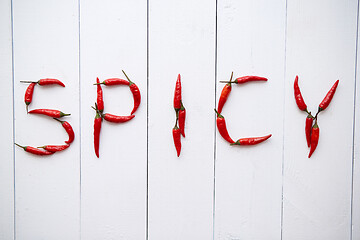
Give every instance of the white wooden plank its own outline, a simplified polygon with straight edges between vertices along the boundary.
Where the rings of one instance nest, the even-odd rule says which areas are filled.
[[[149,19],[149,108],[149,181],[148,193],[149,239],[212,239],[213,231],[212,226],[214,139],[214,116],[213,112],[214,102],[215,39],[215,1],[198,0],[194,1],[186,0],[167,1],[163,0],[150,0],[149,5],[150,12]],[[173,99],[176,79],[179,72],[182,77],[182,97],[187,113],[185,131],[186,138],[182,138],[182,149],[180,157],[176,157],[176,151],[173,143],[172,132],[176,117],[173,107]]]
[[[359,189],[360,185],[360,161],[359,163],[360,155],[360,136],[359,132],[360,122],[359,123],[360,115],[359,107],[360,105],[360,84],[359,77],[360,71],[359,62],[360,58],[359,43],[359,15],[358,18],[357,49],[357,54],[356,77],[356,95],[355,104],[354,111],[355,109],[354,130],[354,137],[353,148],[354,152],[353,169],[353,182],[352,191],[353,195],[352,202],[352,239],[359,239],[360,237],[360,193]]]
[[[12,39],[11,4],[11,0],[6,1],[0,1],[0,34],[0,77],[1,81],[0,96],[0,108],[7,112],[3,117],[0,128],[1,135],[0,142],[0,151],[2,155],[0,163],[0,234],[0,239],[14,239],[14,174],[13,135],[13,93],[12,70]]]
[[[22,145],[41,146],[47,144],[62,144],[67,138],[67,134],[59,123],[47,117],[26,114],[24,100],[24,92],[28,85],[18,82],[22,80],[36,80],[49,77],[57,78],[64,82],[65,88],[58,86],[36,87],[30,109],[41,108],[50,108],[57,109],[73,114],[65,119],[72,124],[75,134],[75,141],[66,151],[47,157],[35,156],[25,152],[18,147],[15,152],[15,167],[16,239],[78,239],[80,224],[80,204],[79,133],[79,118],[78,55],[78,2],[74,0],[54,1],[56,0],[18,1],[14,0],[13,4],[14,22],[14,49],[15,109],[15,141]]]
[[[287,30],[286,85],[286,101],[284,161],[284,204],[283,227],[283,239],[350,239],[351,229],[351,196],[352,164],[353,106],[356,43],[357,1],[297,1],[289,0],[287,4]],[[319,115],[318,123],[320,130],[320,137],[318,147],[309,160],[304,130],[306,114],[300,111],[295,104],[293,86],[295,75],[299,75],[299,84],[310,112],[316,113],[319,104],[336,80],[341,79],[337,91],[329,107]]]
[[[147,103],[146,99],[147,81],[147,5],[146,0],[124,1],[81,1],[80,6],[81,76],[82,168],[82,198],[81,213],[82,223],[81,231],[82,239],[146,239],[146,206],[147,130]],[[123,68],[131,80],[135,82],[141,91],[142,98],[140,107],[135,114],[135,118],[129,122],[121,124],[115,124],[103,121],[100,139],[100,159],[96,158],[94,151],[93,136],[93,128],[95,113],[90,107],[96,100],[96,87],[92,85],[98,77],[102,80],[116,77],[125,78],[121,71]],[[120,115],[129,115],[133,106],[132,94],[127,86],[119,86],[111,87],[103,86],[105,106],[105,112]]]
[[[226,120],[229,133],[235,141],[240,138],[274,134],[269,140],[257,146],[230,146],[220,135],[217,130],[215,175],[216,183],[215,214],[215,239],[280,239],[281,229],[282,154],[283,144],[283,96],[285,44],[285,1],[247,1],[219,0],[218,5],[218,43],[217,102],[224,85],[218,80],[228,80],[232,70],[236,77],[251,75],[263,76],[268,78],[268,82],[257,82],[240,85],[233,85],[231,93],[223,109],[222,113]]]

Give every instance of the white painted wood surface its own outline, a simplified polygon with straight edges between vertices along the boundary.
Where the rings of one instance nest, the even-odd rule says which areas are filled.
[[[351,240],[360,239],[360,213],[359,121],[360,91],[357,47],[358,31],[358,0],[304,1],[295,0],[255,1],[214,0],[178,1],[150,0],[122,1],[38,0],[34,1],[4,0],[0,2],[0,74],[1,80],[0,97],[2,110],[0,178],[0,240],[17,239],[215,239]],[[95,157],[93,146],[93,121],[95,114],[90,107],[96,100],[95,78],[123,77],[122,68],[139,87],[142,95],[142,102],[132,121],[120,125],[103,122],[100,144],[100,160]],[[47,157],[35,157],[14,146],[13,141],[25,145],[61,144],[67,136],[59,124],[44,117],[26,114],[24,100],[25,85],[19,80],[37,80],[46,77],[60,78],[67,86],[36,87],[31,108],[56,108],[73,115],[66,118],[73,126],[76,137],[69,150]],[[232,138],[273,134],[268,141],[253,147],[231,147],[221,137],[215,127],[215,108],[223,85],[218,81],[228,79],[232,70],[236,76],[257,75],[268,77],[268,82],[235,85],[223,110]],[[294,76],[299,74],[299,84],[309,108],[313,113],[334,82],[340,78],[339,87],[329,108],[319,115],[320,137],[318,148],[310,160],[304,134],[305,114],[296,107],[293,95]],[[182,74],[183,100],[187,111],[186,138],[182,138],[182,155],[177,159],[171,133],[176,118],[172,103],[177,73]],[[133,102],[130,92],[126,86],[104,87],[105,111],[124,116],[131,111]]]

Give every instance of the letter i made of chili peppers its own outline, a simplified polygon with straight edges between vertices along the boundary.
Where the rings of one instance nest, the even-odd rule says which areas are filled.
[[[233,71],[231,74],[231,77],[229,81],[223,88],[220,96],[218,104],[218,109],[217,111],[220,115],[222,111],[222,109],[227,100],[230,93],[232,89],[231,83],[233,76]]]
[[[178,113],[178,117],[180,132],[181,130],[181,134],[185,139],[185,125],[186,111],[185,107],[183,105],[182,101],[180,101],[181,103],[181,107]]]
[[[97,85],[97,102],[98,110],[102,113],[104,109],[103,93],[102,88],[100,84],[99,78],[96,79]]]
[[[140,91],[138,87],[135,83],[130,80],[126,73],[122,70],[123,73],[129,82],[129,86],[133,96],[134,103],[133,110],[132,110],[130,115],[133,115],[135,113],[139,106],[141,101],[141,96]]]
[[[180,156],[181,148],[181,131],[178,127],[177,125],[178,119],[176,119],[176,122],[174,127],[172,131],[174,143],[177,153],[178,158]]]
[[[216,109],[214,109],[217,115],[217,119],[216,121],[218,130],[220,134],[225,140],[231,144],[235,143],[229,135],[228,131],[227,130],[225,119],[221,114],[216,111]]]
[[[95,104],[96,106],[96,115],[94,121],[94,148],[96,156],[99,158],[99,152],[100,134],[102,122],[102,119],[101,114],[98,109],[97,106],[97,104]]]
[[[309,158],[311,157],[315,150],[318,144],[319,138],[319,128],[317,123],[317,119],[315,119],[315,123],[313,127],[312,126],[311,136],[311,140],[310,151],[308,157]]]
[[[306,119],[305,126],[305,133],[308,147],[310,147],[311,141],[311,134],[313,122],[314,117],[310,114],[312,113],[310,112],[307,117]]]

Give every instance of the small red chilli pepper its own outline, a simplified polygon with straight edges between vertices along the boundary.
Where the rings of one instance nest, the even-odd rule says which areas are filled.
[[[16,143],[14,144],[24,149],[24,151],[37,155],[50,155],[54,153],[54,152],[47,151],[45,150],[41,150],[41,149],[29,146],[22,146]]]
[[[25,94],[24,100],[26,105],[26,109],[28,113],[28,107],[29,105],[32,101],[33,94],[34,88],[36,84],[37,83],[30,83],[30,84],[27,88]]]
[[[181,89],[181,77],[179,73],[178,76],[176,83],[174,95],[174,108],[177,112],[181,107],[181,102],[182,98]]]
[[[109,78],[111,79],[107,79],[100,83],[100,82],[95,83],[94,85],[98,85],[103,84],[107,86],[122,85],[129,85],[129,81],[124,79],[116,78]]]
[[[330,103],[336,91],[339,81],[340,80],[337,80],[327,94],[323,100],[319,105],[318,112],[322,111],[326,109]]]
[[[130,115],[133,115],[135,113],[139,106],[141,101],[141,96],[140,91],[136,84],[130,80],[126,73],[122,70],[122,71],[129,82],[129,86],[133,96],[134,104],[133,110],[132,110]]]
[[[174,143],[177,153],[178,158],[180,156],[181,148],[181,131],[178,127],[177,124],[177,120],[175,124],[175,125],[172,131]]]
[[[104,109],[103,93],[102,88],[99,81],[99,78],[96,79],[96,80],[98,84],[97,85],[97,100],[98,110],[102,113]]]
[[[236,78],[234,82],[234,83],[239,84],[241,84],[252,81],[267,81],[268,79],[264,77],[254,76],[244,76],[242,77]]]
[[[310,151],[308,157],[309,158],[311,157],[316,148],[318,144],[319,138],[319,128],[317,122],[317,120],[315,120],[315,123],[313,127],[312,126],[311,138],[311,142]]]
[[[103,113],[103,118],[107,121],[115,123],[121,123],[126,122],[134,118],[135,116],[136,115],[123,116],[119,116],[107,113],[105,113],[104,115]]]
[[[178,113],[179,126],[181,133],[182,136],[185,137],[185,125],[186,111],[185,106],[184,108],[183,104],[181,100],[181,107]]]
[[[301,93],[300,89],[298,85],[298,76],[295,77],[294,86],[294,93],[296,102],[299,109],[303,111],[307,111],[307,105],[305,103]]]
[[[221,114],[222,110],[223,107],[227,100],[232,88],[231,84],[232,76],[233,78],[233,73],[232,71],[230,80],[223,88],[219,99],[218,106],[218,113]]]
[[[305,127],[305,131],[307,143],[308,147],[310,147],[311,139],[311,134],[313,121],[313,117],[310,112],[307,117],[306,120]]]
[[[58,110],[48,109],[35,109],[30,111],[29,112],[29,113],[34,114],[40,114],[49,116],[55,118],[59,118],[64,116],[68,116],[72,114],[67,114],[62,112]]]
[[[234,143],[234,142],[229,135],[227,130],[226,125],[225,118],[219,113],[214,109],[217,115],[217,119],[216,121],[218,130],[220,134],[225,140],[231,144]]]
[[[56,118],[53,118],[56,120],[60,122],[67,133],[69,138],[65,143],[68,144],[72,143],[74,141],[74,137],[75,137],[73,129],[71,125],[66,121],[62,121]]]
[[[260,143],[268,139],[273,135],[270,134],[265,136],[259,137],[242,138],[236,141],[237,142],[230,144],[233,145],[255,145]]]
[[[71,145],[65,144],[67,145],[47,145],[40,147],[37,148],[42,148],[46,150],[46,151],[53,152],[57,152],[62,151],[68,148]]]
[[[57,79],[47,78],[45,79],[40,79],[40,80],[36,82],[26,81],[22,81],[20,82],[27,83],[33,83],[37,84],[36,83],[40,85],[41,86],[47,85],[51,85],[55,84],[59,85],[63,87],[65,87],[65,84],[63,83],[59,80]]]
[[[94,121],[94,148],[96,156],[99,158],[99,152],[100,134],[102,122],[102,118],[99,111],[97,109],[96,114]]]

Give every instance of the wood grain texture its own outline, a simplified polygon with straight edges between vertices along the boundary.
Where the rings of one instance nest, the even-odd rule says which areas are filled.
[[[149,211],[149,239],[211,239],[213,233],[212,226],[214,139],[214,116],[213,111],[214,105],[215,27],[215,1],[179,1],[149,0],[149,7],[149,129],[149,188]],[[182,97],[187,113],[185,128],[186,138],[182,138],[182,150],[178,159],[172,137],[172,131],[176,118],[173,106],[174,92],[176,80],[180,72],[182,79]]]
[[[82,167],[81,216],[82,220],[81,235],[83,239],[145,239],[146,233],[146,201],[147,133],[146,129],[147,119],[146,97],[147,81],[147,34],[146,1],[142,0],[130,1],[80,1],[80,7],[81,17],[80,22],[81,60],[80,58],[81,79]],[[102,81],[108,78],[125,78],[121,71],[123,69],[140,90],[142,97],[141,105],[135,114],[135,118],[128,122],[120,124],[110,123],[103,120],[100,138],[100,159],[95,158],[93,139],[93,128],[95,113],[91,107],[96,100],[96,88],[93,84],[98,76]],[[103,86],[104,100],[104,111],[110,113],[118,115],[129,115],[133,107],[132,95],[128,86],[115,86],[111,87]]]
[[[289,0],[287,6],[287,34],[286,77],[285,125],[284,166],[284,192],[283,239],[350,239],[351,208],[352,152],[354,84],[356,49],[357,1],[297,1]],[[318,121],[320,132],[319,144],[311,159],[307,158],[309,150],[306,144],[304,129],[306,114],[296,108],[293,92],[293,83],[295,75],[299,75],[299,84],[310,112],[316,113],[319,104],[336,80],[340,78],[340,83],[336,93],[331,103],[327,109],[319,114]]]
[[[59,123],[48,117],[26,114],[24,99],[24,94],[27,84],[20,83],[20,80],[32,80],[36,81],[42,78],[57,78],[64,82],[65,88],[58,86],[36,86],[30,109],[41,108],[59,109],[72,115],[65,119],[72,124],[77,139],[66,151],[45,157],[38,157],[25,152],[21,148],[16,148],[15,155],[15,167],[16,239],[79,239],[80,221],[79,215],[80,205],[80,180],[79,121],[79,111],[78,104],[73,104],[79,102],[78,71],[78,12],[77,1],[72,0],[58,1],[46,1],[40,0],[30,2],[18,1],[13,1],[14,25],[14,50],[15,108],[15,141],[22,145],[41,146],[47,144],[63,144],[67,138],[67,134]]]
[[[1,154],[0,169],[0,234],[0,239],[14,239],[14,156],[13,152],[14,148],[13,139],[13,106],[12,55],[12,37],[11,6],[11,0],[0,1],[0,77],[1,81],[0,100],[0,108],[9,115],[7,117],[3,117],[0,126],[1,138],[0,150]]]
[[[216,181],[215,216],[215,232],[214,239],[280,239],[281,231],[282,153],[283,145],[283,95],[285,47],[285,1],[267,1],[243,2],[228,0],[219,0],[218,5],[218,39],[217,50],[218,54],[217,63],[217,104],[222,88],[226,85],[218,81],[230,79],[231,70],[235,77],[250,75],[262,76],[268,78],[268,82],[255,82],[239,85],[233,84],[231,93],[223,110],[223,114],[226,120],[229,133],[235,142],[238,138],[261,136],[273,134],[270,139],[256,146],[230,146],[220,135],[217,130],[215,177]]]

